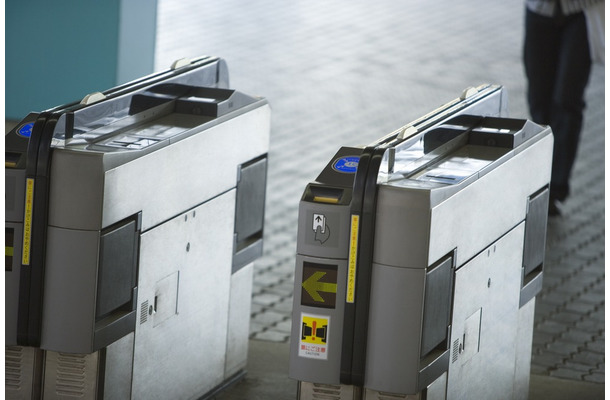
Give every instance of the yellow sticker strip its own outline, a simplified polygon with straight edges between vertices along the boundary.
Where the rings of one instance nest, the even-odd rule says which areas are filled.
[[[31,243],[32,223],[33,203],[34,189],[34,179],[30,178],[26,178],[26,190],[24,224],[24,230],[22,252],[22,265],[30,265],[30,253]]]
[[[346,295],[346,303],[354,303],[355,295],[356,266],[357,251],[358,245],[359,219],[359,215],[352,215],[351,217],[350,240],[348,262],[347,290]]]

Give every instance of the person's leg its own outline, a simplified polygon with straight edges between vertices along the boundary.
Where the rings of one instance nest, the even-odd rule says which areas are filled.
[[[527,96],[531,118],[537,123],[548,125],[551,119],[551,108],[556,78],[555,74],[559,53],[560,32],[553,18],[543,17],[526,9],[525,26],[525,37],[523,51],[523,59],[527,80]]]
[[[555,139],[553,166],[551,182],[551,198],[562,201],[569,195],[569,179],[576,155],[583,121],[583,114],[585,106],[584,96],[590,73],[591,65],[587,34],[586,21],[583,13],[566,18],[562,32],[561,44],[558,61],[555,88],[552,98],[552,109],[549,123],[553,131]]]

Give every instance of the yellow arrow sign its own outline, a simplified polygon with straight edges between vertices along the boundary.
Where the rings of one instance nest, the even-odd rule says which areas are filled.
[[[337,283],[319,282],[326,274],[326,272],[316,271],[308,278],[302,283],[302,286],[315,302],[325,302],[319,292],[336,293],[337,291]]]

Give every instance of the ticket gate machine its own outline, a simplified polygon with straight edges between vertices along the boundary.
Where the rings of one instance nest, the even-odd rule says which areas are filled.
[[[314,181],[307,186],[300,202],[289,376],[299,381],[298,399],[527,399],[528,393],[535,297],[541,288],[553,138],[550,128],[529,121],[506,118],[506,93],[502,87],[485,85],[465,91],[461,97],[363,148],[343,146]]]
[[[5,136],[6,218],[5,304],[6,399],[37,399],[192,399],[211,393],[243,375],[247,354],[253,261],[261,255],[270,117],[268,101],[229,89],[226,61],[210,56],[191,61],[180,60],[167,70],[44,112],[30,114]]]

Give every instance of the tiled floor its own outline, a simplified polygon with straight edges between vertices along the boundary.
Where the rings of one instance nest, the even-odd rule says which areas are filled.
[[[174,59],[204,54],[220,56],[228,61],[232,88],[268,98],[273,108],[266,218],[264,256],[256,263],[251,328],[252,339],[281,342],[288,340],[290,327],[298,202],[306,183],[313,179],[340,146],[366,144],[459,95],[463,88],[485,82],[502,84],[508,88],[511,116],[526,118],[525,81],[521,59],[523,1],[482,2],[473,0],[424,2],[383,0],[369,2],[309,0],[288,2],[273,0],[250,2],[237,1],[159,0],[156,70],[168,67]],[[605,270],[604,169],[604,68],[595,65],[587,94],[588,104],[583,139],[574,173],[574,194],[565,204],[563,217],[550,219],[544,287],[537,303],[532,368],[534,374],[603,383],[605,370],[604,349]]]
[[[605,342],[604,338],[605,304],[605,244],[604,145],[604,91],[602,86],[604,75],[596,71],[589,88],[586,121],[578,157],[573,174],[573,194],[564,205],[562,217],[550,219],[548,228],[545,277],[543,290],[537,301],[536,320],[534,337],[533,372],[559,377],[603,383],[605,370]]]

